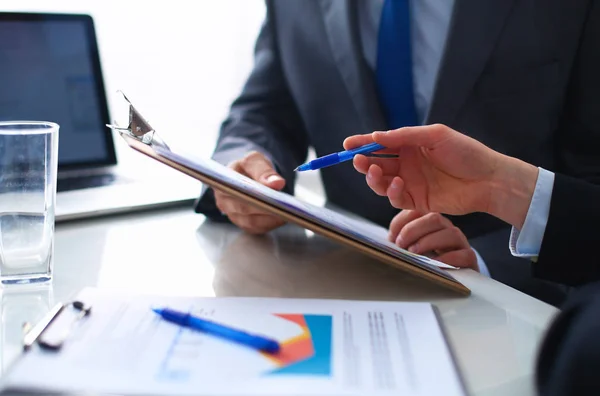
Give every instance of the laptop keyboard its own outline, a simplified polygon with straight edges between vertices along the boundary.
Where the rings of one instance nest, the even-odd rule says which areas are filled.
[[[57,181],[57,191],[62,192],[96,187],[100,187],[108,185],[113,184],[117,181],[118,177],[113,174],[103,174],[99,175],[95,175],[83,176],[59,179]]]

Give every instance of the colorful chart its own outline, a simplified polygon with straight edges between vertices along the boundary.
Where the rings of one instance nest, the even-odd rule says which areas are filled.
[[[277,314],[274,315],[294,323],[300,326],[302,330],[302,334],[281,343],[282,348],[277,355],[264,354],[264,356],[279,367],[267,373],[269,375],[313,375],[331,376],[332,328],[332,317],[328,315]]]

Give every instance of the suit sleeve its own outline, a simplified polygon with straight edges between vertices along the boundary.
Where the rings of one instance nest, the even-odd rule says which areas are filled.
[[[586,180],[595,184],[600,184],[600,156],[597,155],[600,145],[600,1],[590,1],[587,19],[582,32],[577,55],[571,70],[571,75],[557,137],[556,147],[558,163],[556,171],[567,175]]]
[[[294,168],[306,159],[308,148],[308,138],[301,118],[288,88],[277,46],[277,36],[274,5],[272,1],[267,1],[267,14],[255,45],[254,67],[239,96],[232,104],[228,115],[221,127],[213,159],[225,165],[253,151],[259,151],[271,160],[280,174],[286,179],[286,192],[293,193],[294,177]],[[204,189],[195,210],[210,217],[220,218],[214,203],[212,191]]]
[[[469,240],[471,246],[479,252],[484,260],[492,278],[502,283],[507,284],[516,289],[554,306],[558,306],[563,303],[568,293],[569,288],[557,282],[552,282],[542,279],[533,276],[533,265],[531,261],[527,259],[512,256],[507,246],[507,242],[511,231],[510,227],[507,226],[498,230]]]
[[[580,180],[556,174],[548,220],[538,260],[534,265],[534,276],[548,280],[574,286],[600,280],[600,263],[597,249],[600,242],[600,234],[598,230],[600,222],[600,187]]]
[[[600,343],[597,338],[600,333],[600,283],[596,283],[587,286],[572,295],[563,307],[562,311],[555,319],[546,334],[539,353],[536,371],[536,383],[540,396],[594,396],[600,394],[600,382],[598,378],[598,367],[600,367]]]

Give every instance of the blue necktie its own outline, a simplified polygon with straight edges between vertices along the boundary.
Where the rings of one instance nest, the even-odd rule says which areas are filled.
[[[414,101],[410,33],[409,0],[385,0],[382,12],[378,36],[377,62],[376,69],[376,80],[379,96],[389,128],[394,129],[405,126],[412,126],[417,125],[417,116]]]

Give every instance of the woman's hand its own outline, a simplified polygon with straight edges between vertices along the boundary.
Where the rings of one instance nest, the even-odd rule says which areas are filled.
[[[455,215],[461,215],[474,212],[486,212],[502,219],[519,228],[524,221],[535,186],[538,170],[534,166],[501,154],[471,138],[443,125],[436,124],[422,127],[408,127],[386,132],[375,132],[371,134],[348,137],[343,146],[348,149],[374,142],[381,144],[387,148],[377,153],[397,154],[399,158],[381,158],[358,155],[353,159],[356,170],[366,175],[368,185],[379,195],[387,196],[394,207],[415,210],[421,213],[437,212]]]
[[[438,213],[423,214],[413,210],[403,210],[391,221],[389,229],[389,240],[402,248],[414,253],[426,255],[444,263],[458,267],[466,267],[479,271],[477,258],[466,237],[459,228],[455,227],[450,220]]]

